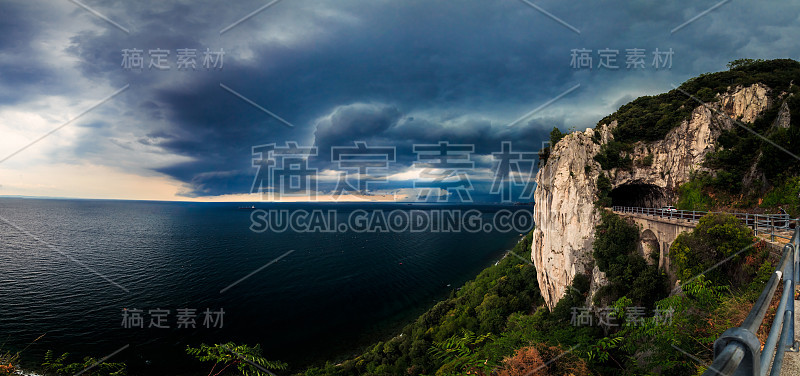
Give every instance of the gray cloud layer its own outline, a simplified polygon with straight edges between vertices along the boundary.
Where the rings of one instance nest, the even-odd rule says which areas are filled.
[[[184,161],[163,165],[138,165],[142,173],[164,173],[187,184],[186,196],[248,192],[255,172],[251,165],[250,146],[292,140],[320,147],[320,155],[329,155],[329,147],[360,141],[398,146],[398,170],[411,165],[411,144],[444,141],[475,144],[478,155],[497,151],[501,141],[513,141],[518,148],[536,151],[553,126],[585,128],[637,95],[660,93],[690,77],[724,68],[727,61],[742,57],[761,58],[798,57],[798,2],[730,2],[674,33],[669,31],[717,2],[694,2],[687,5],[648,1],[610,1],[582,2],[534,1],[538,5],[580,30],[580,35],[520,1],[331,1],[283,0],[220,35],[219,31],[263,5],[265,1],[219,2],[136,2],[95,0],[86,3],[130,30],[129,35],[69,2],[55,6],[45,1],[6,1],[0,7],[0,108],[22,106],[42,95],[83,96],[78,83],[95,83],[113,90],[129,83],[132,87],[117,99],[116,114],[86,120],[75,126],[92,127],[92,134],[61,153],[77,160],[89,159],[113,166],[128,166],[107,157],[110,149],[182,157]],[[126,71],[121,68],[122,48],[170,49],[170,71]],[[174,56],[180,48],[198,48],[198,65],[206,48],[227,51],[223,70],[177,71]],[[620,50],[618,70],[570,68],[570,49],[587,48],[595,51],[605,48]],[[627,48],[643,48],[648,55],[646,68],[635,71],[624,69]],[[580,88],[510,129],[507,124],[580,82]],[[671,69],[653,69],[650,54],[655,49],[675,51]],[[218,84],[222,83],[295,125],[292,129],[223,89]],[[48,52],[72,58],[61,62],[47,61]]]

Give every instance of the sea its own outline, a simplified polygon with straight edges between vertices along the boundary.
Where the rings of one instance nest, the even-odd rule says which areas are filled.
[[[499,212],[532,215],[532,205],[357,203],[207,203],[58,199],[0,198],[0,353],[22,351],[22,366],[31,371],[41,364],[46,351],[71,354],[68,361],[77,362],[87,355],[99,359],[112,354],[106,362],[126,362],[130,375],[205,375],[212,364],[199,362],[186,354],[186,347],[229,342],[261,346],[265,358],[289,363],[292,370],[348,358],[378,341],[391,338],[415,318],[502,257],[519,240],[522,232],[495,228],[478,231],[446,231],[431,227],[423,230],[337,227],[324,231],[287,228],[269,229],[254,225],[252,217],[258,213],[314,211],[331,214],[344,223],[356,212],[426,213],[439,211],[479,213],[481,219],[489,221]]]

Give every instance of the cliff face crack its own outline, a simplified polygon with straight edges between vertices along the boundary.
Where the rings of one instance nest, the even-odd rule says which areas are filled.
[[[669,204],[666,190],[655,185],[643,183],[631,183],[621,185],[613,189],[609,195],[614,206],[652,207],[660,207]]]

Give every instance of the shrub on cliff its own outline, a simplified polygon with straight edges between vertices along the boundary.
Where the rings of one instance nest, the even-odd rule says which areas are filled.
[[[794,218],[800,215],[800,176],[796,176],[786,180],[781,186],[776,187],[765,195],[761,207],[782,207]]]
[[[609,195],[612,189],[611,183],[609,179],[602,170],[598,176],[596,185],[598,193],[597,194],[598,198],[595,204],[600,207],[608,207],[612,206],[612,200]]]
[[[654,265],[649,265],[639,254],[637,250],[639,239],[639,228],[629,223],[619,216],[609,211],[603,211],[601,215],[601,222],[597,225],[593,245],[593,254],[599,270],[606,273],[609,284],[603,288],[595,299],[595,303],[607,303],[623,296],[630,298],[634,303],[651,308],[656,300],[663,298],[666,294],[666,276]]]
[[[539,159],[538,164],[540,167],[547,163],[547,161],[550,155],[551,151],[558,141],[568,134],[566,133],[562,133],[557,127],[553,127],[552,131],[550,133],[550,145],[539,150],[538,155]]]
[[[550,133],[550,145],[551,147],[555,146],[557,142],[561,140],[566,134],[561,132],[557,127],[553,127],[552,131]]]
[[[738,219],[731,214],[713,213],[702,217],[697,226],[692,232],[680,234],[670,248],[671,264],[676,270],[676,275],[680,280],[685,281],[703,273],[707,279],[716,284],[726,284],[733,279],[739,279],[735,274],[742,259],[750,253],[754,238],[751,230]],[[731,259],[711,270],[707,269],[730,257]]]
[[[760,150],[764,153],[759,162],[758,167],[763,171],[770,182],[775,185],[779,185],[786,181],[786,177],[800,174],[800,164],[797,159],[789,154],[800,155],[800,127],[796,124],[787,129],[781,128],[772,130],[768,136],[769,142],[762,142]],[[793,98],[791,107],[797,107],[797,114],[793,111],[791,115],[793,120],[795,120],[794,116],[800,116],[800,98]]]
[[[704,190],[706,185],[706,181],[699,177],[693,177],[690,181],[681,185],[678,189],[678,200],[676,204],[677,209],[682,210],[691,210],[706,211],[710,209],[712,205],[712,199]]]
[[[633,151],[631,145],[615,141],[611,141],[601,146],[599,152],[592,158],[600,164],[603,170],[609,170],[613,168],[631,169],[633,166],[633,161],[630,156],[627,155],[623,157],[621,153]]]

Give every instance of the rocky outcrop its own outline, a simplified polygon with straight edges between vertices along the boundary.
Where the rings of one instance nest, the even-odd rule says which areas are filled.
[[[767,86],[759,83],[746,87],[742,87],[738,86],[726,94],[720,96],[720,101],[723,111],[746,123],[752,123],[761,112],[770,105],[768,94],[770,90]]]
[[[594,230],[601,214],[594,204],[597,197],[597,177],[602,172],[609,176],[613,189],[627,198],[637,191],[648,192],[647,204],[654,206],[672,203],[678,186],[688,181],[693,171],[701,170],[704,157],[715,148],[715,140],[723,130],[736,126],[733,119],[751,122],[769,106],[769,88],[759,83],[748,87],[737,87],[718,97],[718,101],[694,108],[690,117],[668,133],[663,140],[648,143],[638,142],[630,155],[636,163],[632,170],[614,169],[601,172],[601,165],[593,159],[602,145],[614,139],[612,132],[618,122],[568,134],[553,147],[547,161],[538,171],[534,216],[536,227],[533,235],[532,260],[536,267],[540,290],[548,307],[552,309],[565,292],[576,274],[592,274],[590,290],[592,294],[605,282],[605,277],[595,266],[591,255]],[[643,162],[651,160],[649,165]]]
[[[546,164],[539,169],[535,194],[534,220],[536,224],[533,236],[532,260],[537,270],[537,277],[541,292],[548,306],[551,310],[571,283],[574,276],[579,273],[586,273],[593,265],[591,254],[593,235],[593,225],[599,218],[599,213],[594,207],[597,177],[599,173],[599,164],[593,160],[593,156],[599,151],[600,145],[593,142],[592,138],[596,131],[600,133],[601,143],[607,142],[611,136],[610,131],[617,123],[613,123],[609,126],[602,125],[594,129],[571,133],[554,145]]]
[[[786,129],[790,128],[790,112],[788,104],[785,100],[781,106],[779,110],[778,114],[773,124],[773,126]]]

